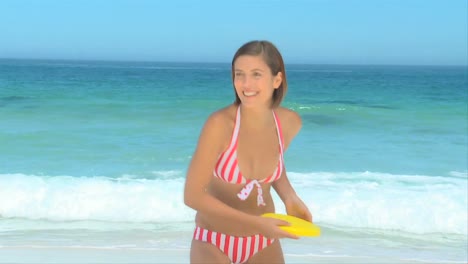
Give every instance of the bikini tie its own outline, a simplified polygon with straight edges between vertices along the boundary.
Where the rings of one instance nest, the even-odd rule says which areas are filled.
[[[257,188],[257,206],[263,206],[267,205],[264,202],[263,195],[263,191],[260,184],[257,180],[252,180],[244,186],[244,187],[237,195],[241,200],[245,200],[248,198],[254,187],[254,184]]]

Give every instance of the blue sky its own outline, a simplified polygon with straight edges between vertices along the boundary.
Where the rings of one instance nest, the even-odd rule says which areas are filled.
[[[238,0],[232,1],[212,0],[8,0],[1,0],[0,5],[0,58],[88,59],[113,60],[162,61],[213,62],[229,62],[239,46],[252,39],[267,39],[276,44],[288,63],[331,64],[387,64],[420,65],[467,65],[467,30],[468,14],[467,0]]]

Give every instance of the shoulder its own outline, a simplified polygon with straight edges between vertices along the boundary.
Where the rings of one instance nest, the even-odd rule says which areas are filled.
[[[205,138],[212,145],[217,145],[222,149],[226,139],[230,138],[230,134],[234,126],[235,118],[235,106],[228,106],[211,113],[207,118],[200,135],[201,139]]]
[[[275,110],[280,121],[286,145],[289,145],[289,142],[297,135],[300,130],[302,126],[302,120],[299,114],[295,111],[294,110],[282,107],[277,107]]]
[[[279,107],[274,111],[276,111],[282,125],[283,130],[286,130],[290,132],[293,132],[294,135],[301,129],[302,125],[302,120],[299,114],[295,111],[294,110],[283,107]]]
[[[205,123],[204,128],[205,130],[205,128],[209,130],[222,130],[226,128],[227,127],[232,126],[232,123],[235,122],[235,106],[231,105],[226,107],[225,107],[214,112],[209,115]]]

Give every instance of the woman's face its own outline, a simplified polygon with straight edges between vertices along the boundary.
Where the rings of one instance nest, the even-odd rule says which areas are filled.
[[[244,105],[249,107],[265,105],[270,107],[274,90],[280,86],[282,79],[280,72],[276,76],[272,75],[270,68],[264,61],[262,56],[241,55],[234,61],[234,85],[236,92],[242,103]]]

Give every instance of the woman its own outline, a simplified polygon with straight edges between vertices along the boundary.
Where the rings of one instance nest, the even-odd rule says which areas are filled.
[[[286,75],[282,56],[274,45],[267,41],[254,41],[244,44],[236,53],[232,61],[232,76],[236,98],[235,103],[219,110],[210,115],[202,130],[198,144],[188,169],[184,196],[185,204],[197,211],[196,226],[192,243],[190,257],[192,263],[285,263],[279,238],[298,238],[278,227],[289,223],[276,219],[261,217],[263,213],[276,212],[270,192],[271,185],[284,203],[288,214],[312,221],[312,217],[307,207],[296,194],[287,177],[284,165],[283,154],[301,127],[301,119],[297,113],[279,106],[287,90]]]

